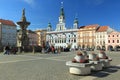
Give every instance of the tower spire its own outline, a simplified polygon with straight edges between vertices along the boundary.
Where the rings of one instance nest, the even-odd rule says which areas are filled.
[[[78,23],[78,14],[76,12],[75,17],[74,23]]]
[[[61,2],[61,9],[63,6],[63,2]]]
[[[61,7],[60,11],[59,22],[56,26],[56,29],[57,31],[66,30],[65,23],[65,16],[63,6],[63,2],[61,2]]]
[[[52,31],[52,27],[50,22],[49,21],[47,31]]]
[[[60,16],[63,16],[64,19],[64,11],[63,6],[63,2],[61,2],[61,7]]]
[[[77,14],[76,13],[74,22],[73,27],[75,29],[77,29],[79,25]]]

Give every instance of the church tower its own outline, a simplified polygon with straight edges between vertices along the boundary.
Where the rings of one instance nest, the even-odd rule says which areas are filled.
[[[59,31],[66,30],[65,25],[65,17],[63,5],[63,2],[61,2],[61,7],[59,19],[59,23],[56,25],[56,31]]]
[[[52,27],[50,21],[48,24],[47,31],[52,31]]]
[[[77,16],[74,21],[73,28],[74,29],[78,29],[79,25]]]

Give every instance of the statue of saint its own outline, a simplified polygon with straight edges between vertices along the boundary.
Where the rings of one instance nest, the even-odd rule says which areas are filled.
[[[22,12],[22,15],[25,16],[25,7]]]

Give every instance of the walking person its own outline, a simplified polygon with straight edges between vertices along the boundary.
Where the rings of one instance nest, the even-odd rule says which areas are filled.
[[[10,49],[8,45],[5,47],[5,50],[4,55],[7,54],[9,55],[10,51]]]

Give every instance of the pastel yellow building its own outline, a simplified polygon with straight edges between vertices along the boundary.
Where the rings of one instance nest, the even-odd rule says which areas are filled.
[[[38,40],[38,44],[39,46],[43,46],[45,44],[46,40],[46,34],[47,30],[36,30],[35,32],[39,35]]]
[[[97,24],[93,25],[81,26],[79,30],[78,31],[78,39],[77,37],[78,41],[79,48],[85,49],[90,48],[95,48],[95,34],[96,30],[99,26],[100,25]]]

